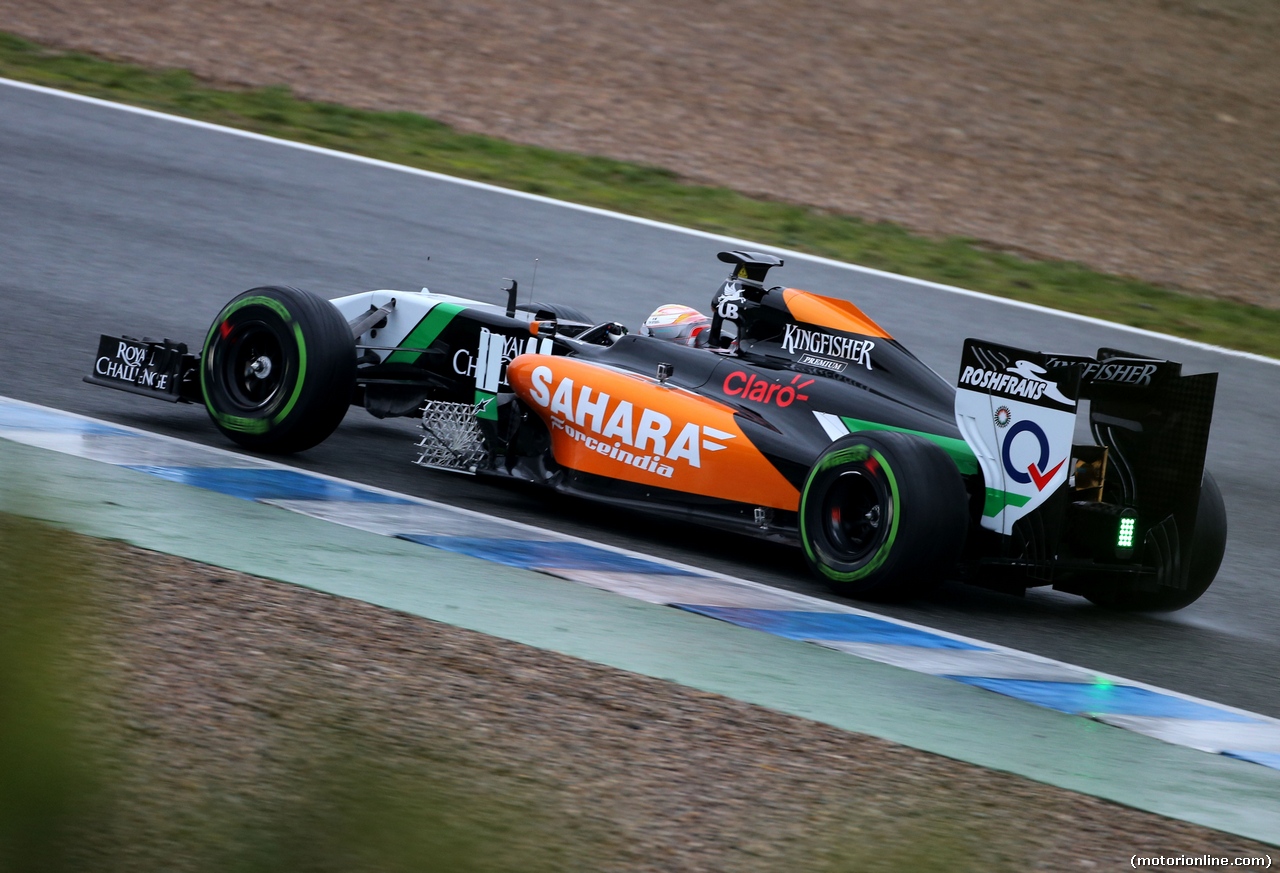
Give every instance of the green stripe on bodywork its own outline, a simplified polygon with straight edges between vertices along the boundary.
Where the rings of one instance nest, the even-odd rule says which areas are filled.
[[[864,431],[886,431],[912,434],[930,440],[944,449],[956,465],[961,475],[972,475],[977,473],[979,468],[975,455],[967,443],[962,439],[955,438],[843,416],[840,417],[851,432]]]
[[[440,334],[456,315],[464,310],[466,306],[450,303],[439,303],[429,311],[399,344],[402,349],[392,352],[384,362],[389,363],[412,363],[416,361],[422,350],[426,349],[438,338]]]
[[[984,517],[993,517],[997,515],[1007,506],[1019,508],[1029,502],[1031,497],[988,487],[985,491],[985,500],[983,513]]]

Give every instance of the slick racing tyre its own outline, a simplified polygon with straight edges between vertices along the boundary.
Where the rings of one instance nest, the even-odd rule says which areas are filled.
[[[1204,594],[1215,578],[1224,555],[1227,536],[1227,516],[1221,492],[1212,474],[1206,469],[1203,474],[1195,527],[1190,540],[1188,578],[1184,589],[1162,588],[1152,591],[1143,591],[1130,587],[1115,587],[1102,583],[1096,592],[1088,595],[1088,599],[1099,606],[1126,611],[1175,611],[1187,606]]]
[[[202,392],[209,415],[220,431],[237,443],[249,449],[277,453],[299,452],[319,444],[335,430],[349,407],[355,383],[356,365],[354,340],[347,322],[329,302],[311,293],[290,287],[263,287],[244,292],[226,305],[214,321],[204,343],[200,371]]]
[[[963,481],[952,459],[935,443],[911,434],[878,431],[853,433],[832,443],[811,468],[802,491],[799,520],[803,550],[809,567],[838,594],[865,599],[885,600],[904,599],[926,591],[942,581],[961,554],[968,528],[968,497]]]

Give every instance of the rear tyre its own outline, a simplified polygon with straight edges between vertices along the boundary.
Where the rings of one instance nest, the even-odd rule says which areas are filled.
[[[1221,492],[1212,474],[1206,469],[1203,475],[1195,527],[1191,537],[1187,586],[1183,589],[1162,588],[1155,591],[1141,591],[1130,588],[1112,588],[1087,596],[1094,604],[1115,610],[1164,612],[1178,610],[1190,605],[1205,593],[1215,578],[1224,555],[1227,535],[1227,516]]]
[[[205,340],[200,370],[202,392],[209,415],[220,431],[241,446],[262,452],[291,453],[311,448],[332,434],[345,415],[354,391],[356,369],[355,344],[346,320],[328,301],[309,292],[284,286],[256,288],[242,293],[226,305],[214,321]]]
[[[950,457],[937,444],[916,435],[892,432],[857,432],[832,443],[810,470],[801,495],[799,519],[803,550],[810,569],[837,593],[861,599],[896,600],[918,595],[936,586],[954,566],[961,553],[968,529],[968,497],[962,478]]]

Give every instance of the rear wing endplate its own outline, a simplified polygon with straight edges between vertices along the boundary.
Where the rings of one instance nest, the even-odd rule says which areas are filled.
[[[984,477],[985,495],[981,525],[986,528],[1008,536],[1017,521],[1037,509],[1067,481],[1080,384],[1080,370],[1076,367],[1049,370],[1049,355],[971,339],[964,345],[954,410],[959,430],[975,454]]]
[[[1073,438],[1078,405],[1088,400],[1089,429],[1096,444],[1108,450],[1108,473],[1102,501],[1138,511],[1140,535],[1174,518],[1180,531],[1193,530],[1216,391],[1217,373],[1182,376],[1179,363],[1102,347],[1096,357],[1049,355],[968,338],[962,355],[955,410],[958,427],[979,460],[987,490],[981,526],[1008,536],[1016,522],[1034,512],[1073,475]]]

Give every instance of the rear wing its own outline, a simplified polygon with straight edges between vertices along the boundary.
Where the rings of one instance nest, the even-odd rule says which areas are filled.
[[[1000,534],[1039,543],[1035,551],[1045,555],[1057,554],[1056,531],[1063,527],[1065,510],[1111,519],[1109,546],[1118,560],[1139,560],[1179,573],[1179,541],[1187,539],[1194,528],[1217,383],[1217,373],[1183,376],[1180,363],[1104,348],[1094,357],[1049,355],[968,338],[962,355],[955,409],[958,427],[979,460],[986,490],[981,526]],[[1087,401],[1090,444],[1073,444],[1078,410]]]
[[[1141,356],[1103,347],[1094,359],[1058,357],[1049,359],[1050,373],[1077,367],[1081,373],[1081,399],[1089,400],[1089,429],[1095,443],[1107,449],[1108,467],[1102,500],[1138,510],[1138,537],[1153,536],[1176,546],[1170,520],[1176,521],[1176,527],[1187,536],[1194,528],[1216,396],[1217,372],[1183,376],[1181,363]]]

